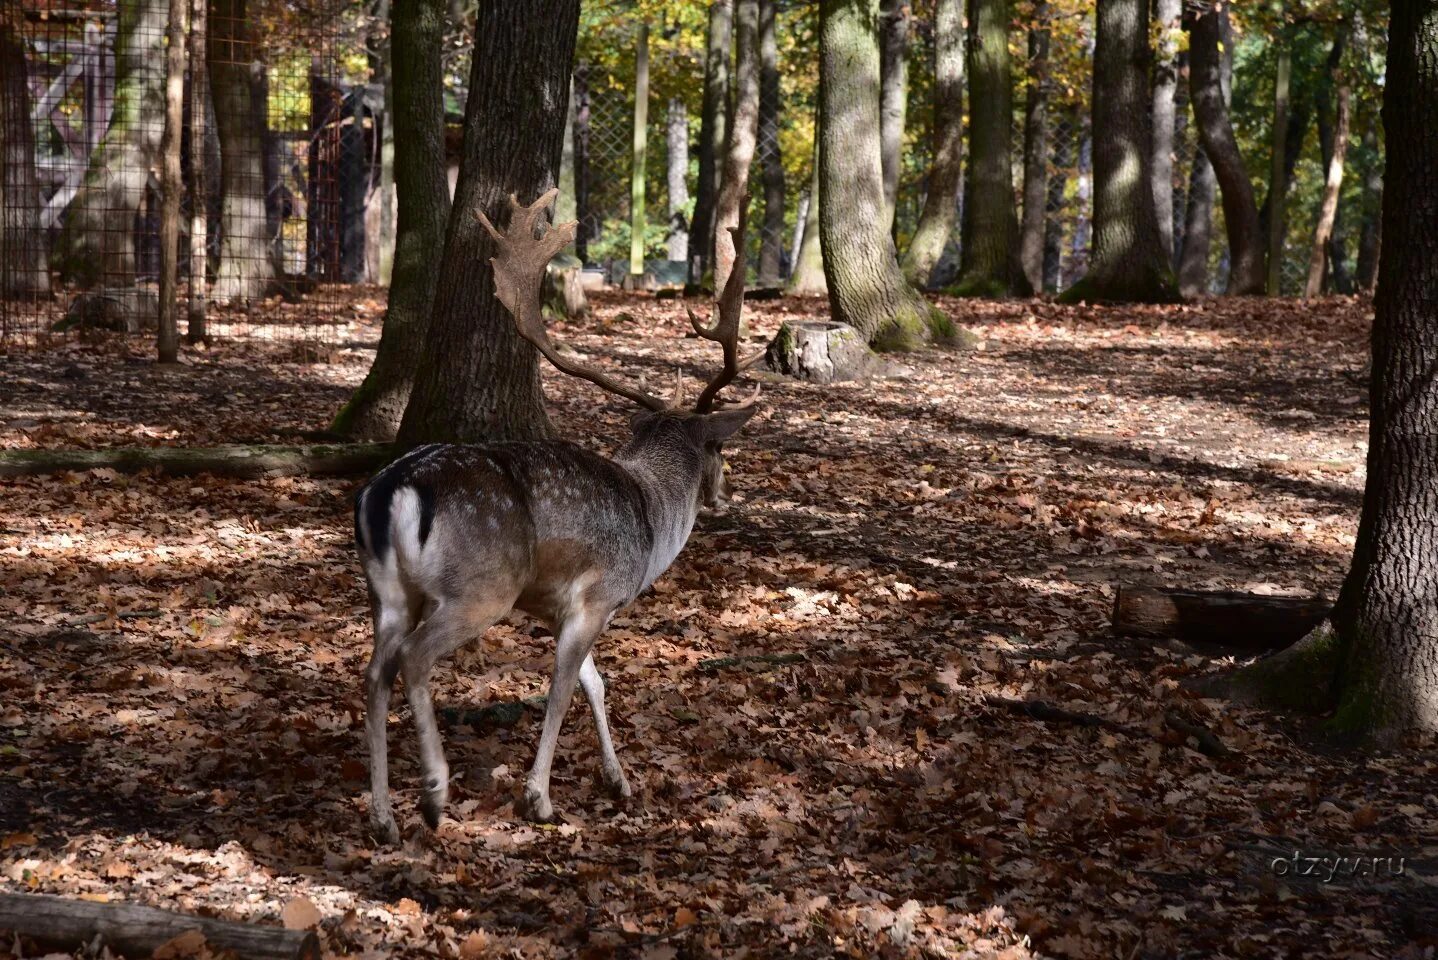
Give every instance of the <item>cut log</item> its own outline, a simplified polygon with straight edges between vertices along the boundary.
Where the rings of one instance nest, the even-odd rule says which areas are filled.
[[[341,476],[364,474],[386,463],[396,451],[384,444],[352,444],[348,445],[240,445],[203,448],[157,447],[149,448],[0,450],[0,478],[108,468],[124,473],[152,470],[177,477],[206,473],[241,478],[290,475]]]
[[[130,957],[149,957],[161,946],[190,931],[198,930],[211,946],[233,953],[244,960],[320,960],[320,947],[314,931],[296,930],[180,914],[126,903],[99,903],[38,894],[0,894],[0,930],[9,930],[47,945],[69,949],[93,943],[97,938],[113,952]]]
[[[1116,592],[1112,616],[1113,631],[1120,636],[1178,639],[1187,642],[1204,643],[1257,652],[1283,649],[1303,637],[1327,617],[1333,605],[1327,599],[1268,596],[1231,592],[1206,592],[1121,585]]]
[[[855,329],[845,324],[831,321],[800,321],[792,323],[784,323],[766,348],[765,365],[773,371],[819,384],[900,375],[908,370],[883,358],[870,349],[864,337]]]

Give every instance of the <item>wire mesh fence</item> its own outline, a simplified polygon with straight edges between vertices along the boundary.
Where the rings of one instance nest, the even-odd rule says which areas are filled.
[[[280,23],[251,15],[241,0],[198,3],[190,26],[180,153],[183,183],[179,275],[191,338],[249,337],[325,341],[337,339],[344,306],[336,285],[365,279],[364,221],[374,148],[366,88],[343,85],[337,67],[334,19],[294,7]],[[0,125],[4,141],[3,238],[0,253],[0,341],[37,342],[96,329],[152,336],[158,314],[160,146],[164,123],[165,37],[169,10],[166,0],[102,0],[59,7],[44,0],[0,0]]]

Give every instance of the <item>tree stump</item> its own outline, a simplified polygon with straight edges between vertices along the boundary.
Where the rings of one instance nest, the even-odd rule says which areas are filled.
[[[793,323],[784,323],[766,349],[765,364],[770,370],[818,384],[899,375],[906,369],[883,359],[872,351],[862,335],[851,326],[831,321],[801,321]]]

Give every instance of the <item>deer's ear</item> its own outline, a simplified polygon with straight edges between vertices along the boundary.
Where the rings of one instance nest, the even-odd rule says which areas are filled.
[[[755,413],[757,408],[751,406],[720,411],[705,415],[703,421],[707,438],[714,441],[723,441],[737,433]]]
[[[657,418],[658,414],[649,410],[638,410],[632,416],[630,422],[631,432],[637,434],[643,429],[651,425]]]

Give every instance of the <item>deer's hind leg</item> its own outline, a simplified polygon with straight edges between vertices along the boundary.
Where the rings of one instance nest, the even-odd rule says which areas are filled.
[[[366,673],[366,733],[370,763],[371,791],[370,821],[373,835],[382,842],[394,845],[400,841],[399,832],[393,817],[389,792],[387,758],[387,721],[392,688],[399,665],[399,655],[405,639],[415,629],[421,614],[422,602],[405,591],[396,580],[380,578],[378,590],[372,581],[370,588],[371,611],[374,634],[374,648]]]

